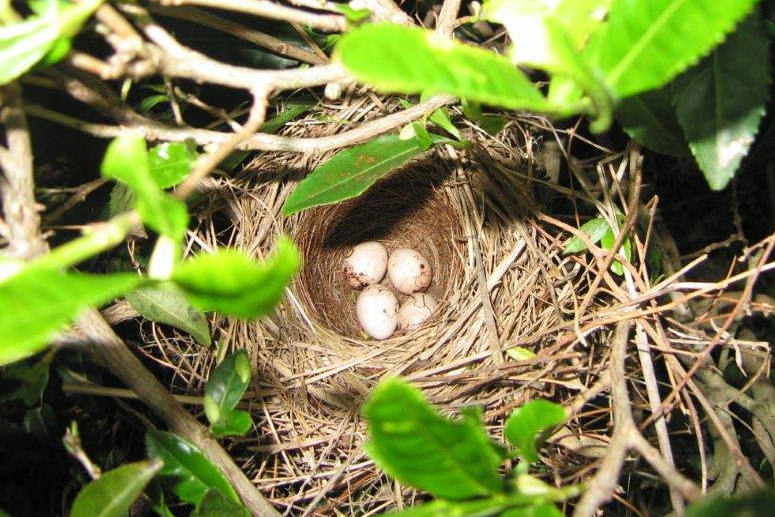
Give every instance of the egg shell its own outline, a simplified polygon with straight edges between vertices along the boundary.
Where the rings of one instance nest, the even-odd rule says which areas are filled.
[[[414,250],[407,248],[398,248],[391,253],[388,263],[388,275],[390,280],[394,287],[402,293],[409,295],[413,293],[427,289],[431,282],[432,278],[432,271],[429,263],[421,254]]]
[[[361,292],[356,302],[356,316],[363,330],[371,337],[379,340],[386,339],[392,335],[397,326],[398,301],[394,293],[387,287],[379,285],[369,285]]]
[[[369,285],[380,282],[385,275],[387,269],[388,255],[386,248],[381,243],[374,241],[368,241],[355,246],[349,256],[344,259],[344,274],[347,281],[350,286],[357,289],[362,289]]]
[[[413,331],[420,327],[433,313],[436,309],[438,304],[435,298],[431,295],[427,293],[415,293],[405,300],[398,312],[398,329],[406,331]]]

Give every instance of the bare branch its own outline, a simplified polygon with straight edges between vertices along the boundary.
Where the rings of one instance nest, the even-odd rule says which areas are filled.
[[[259,150],[310,153],[326,151],[359,143],[418,119],[438,108],[455,101],[453,97],[442,95],[437,95],[410,108],[361,125],[357,128],[334,135],[316,138],[305,138],[289,137],[258,133],[243,141],[237,148],[243,150]],[[102,138],[113,138],[125,133],[129,129],[139,132],[148,140],[179,141],[191,139],[200,145],[219,144],[228,140],[233,134],[194,128],[177,128],[150,121],[146,123],[137,123],[131,122],[121,126],[108,125],[88,122],[55,112],[39,106],[26,106],[25,111],[30,115],[46,119],[90,134]]]
[[[35,199],[34,182],[33,155],[27,123],[23,109],[20,86],[13,83],[0,88],[0,120],[5,128],[7,152],[0,153],[0,166],[5,174],[1,181],[3,209],[8,232],[9,245],[7,251],[10,255],[19,258],[30,258],[45,252],[47,244],[40,234],[40,218],[38,205]]]
[[[343,32],[347,26],[345,16],[332,14],[318,14],[303,10],[291,8],[284,5],[266,0],[161,0],[162,5],[178,6],[183,5],[195,5],[245,13],[266,18],[297,23],[329,32]]]
[[[446,37],[452,37],[461,3],[461,0],[444,0],[440,13],[439,13],[436,25],[436,32],[440,35]]]

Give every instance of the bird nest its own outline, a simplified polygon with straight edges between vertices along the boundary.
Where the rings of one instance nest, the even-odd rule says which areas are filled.
[[[540,222],[541,211],[533,196],[536,189],[526,132],[514,121],[496,139],[471,133],[473,148],[463,152],[447,147],[434,149],[379,182],[364,195],[341,204],[315,208],[289,218],[281,216],[282,205],[301,177],[329,157],[263,153],[237,179],[219,179],[211,211],[201,216],[195,245],[206,248],[217,243],[238,246],[260,257],[270,253],[276,235],[292,235],[304,255],[304,265],[277,311],[252,323],[213,316],[210,322],[221,352],[234,347],[250,351],[255,379],[242,404],[253,413],[256,428],[248,436],[230,439],[230,453],[271,501],[294,515],[361,515],[411,503],[416,493],[396,488],[361,450],[367,434],[358,409],[381,378],[399,375],[420,387],[444,412],[453,413],[465,406],[480,406],[493,434],[500,438],[503,420],[516,407],[538,396],[569,404],[596,378],[607,351],[590,335],[581,350],[572,324],[576,308],[593,275],[580,258],[563,256],[562,247],[568,236]],[[427,257],[435,274],[431,291],[440,302],[435,314],[418,329],[383,341],[365,339],[354,316],[355,292],[344,283],[341,261],[351,246],[366,240],[380,240],[388,248],[413,247]],[[174,364],[173,390],[198,394],[217,359],[216,349],[203,349],[178,332],[150,323],[146,350],[158,357],[159,345],[168,364]],[[570,480],[590,461],[564,447],[551,449],[544,461],[554,475]],[[563,430],[570,443],[580,444],[579,420],[574,420]]]

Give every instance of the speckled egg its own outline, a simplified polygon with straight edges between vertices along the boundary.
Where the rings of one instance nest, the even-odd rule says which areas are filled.
[[[431,282],[432,278],[432,273],[430,265],[426,259],[417,251],[407,248],[400,248],[393,251],[390,255],[388,263],[388,275],[391,282],[396,289],[402,293],[407,295],[427,289]]]
[[[420,327],[433,313],[438,305],[436,299],[431,295],[427,293],[415,293],[410,296],[401,306],[398,312],[398,329],[405,331],[413,331]]]
[[[393,292],[387,287],[375,284],[366,287],[360,294],[356,302],[356,316],[362,328],[370,337],[380,340],[389,338],[396,329],[397,325],[398,300]]]
[[[349,285],[357,289],[362,289],[367,286],[381,281],[386,272],[388,260],[388,254],[386,248],[381,243],[374,241],[368,241],[357,245],[353,248],[350,254],[344,259],[344,275]]]

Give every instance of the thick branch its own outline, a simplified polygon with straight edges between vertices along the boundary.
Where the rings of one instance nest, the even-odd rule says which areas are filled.
[[[0,165],[4,175],[1,182],[3,209],[7,227],[9,244],[7,252],[12,256],[19,258],[31,258],[44,252],[47,248],[45,241],[40,234],[40,218],[34,192],[34,180],[33,156],[28,127],[23,110],[20,87],[13,83],[0,88],[0,104],[3,108],[0,112],[0,120],[5,128],[7,152],[0,153]]]

